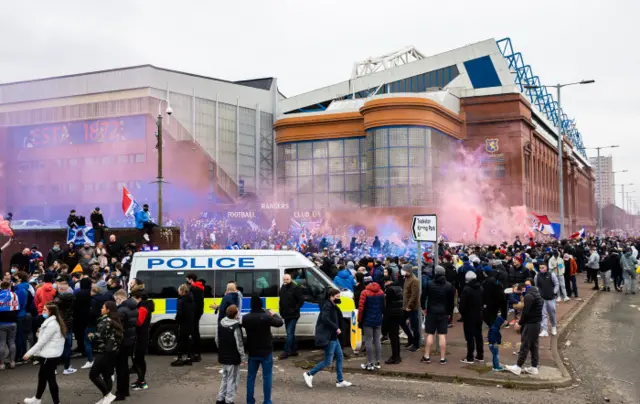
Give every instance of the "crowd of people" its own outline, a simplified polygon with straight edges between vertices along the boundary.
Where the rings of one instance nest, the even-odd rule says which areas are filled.
[[[424,351],[419,362],[431,364],[431,348],[438,338],[440,365],[446,365],[447,330],[457,321],[462,323],[468,351],[462,363],[484,362],[484,339],[488,339],[493,371],[538,373],[539,339],[557,334],[556,304],[578,297],[576,274],[584,271],[595,290],[614,291],[636,294],[638,240],[612,237],[523,243],[518,237],[510,244],[464,246],[440,242],[419,257],[408,238],[392,240],[366,236],[362,231],[350,236],[347,226],[330,235],[302,230],[292,234],[269,229],[256,231],[246,237],[226,221],[207,221],[212,232],[195,237],[199,248],[294,249],[309,257],[337,286],[327,290],[315,329],[315,344],[324,350],[324,360],[302,376],[307,387],[313,387],[313,376],[336,360],[336,388],[352,385],[343,378],[343,317],[339,307],[342,291],[353,293],[367,357],[361,369],[372,372],[382,367],[382,341],[389,340],[392,354],[383,364],[392,366],[402,361],[400,330],[405,334],[408,351]],[[24,403],[40,403],[47,385],[55,404],[60,402],[56,374],[60,364],[64,376],[78,372],[70,364],[73,354],[87,357],[82,368],[100,392],[99,404],[125,400],[131,390],[147,390],[145,355],[149,346],[149,332],[154,306],[140,280],[128,278],[133,254],[141,248],[134,243],[122,245],[113,234],[106,243],[78,247],[57,242],[44,254],[34,245],[13,255],[0,287],[0,371],[30,361],[39,366],[36,395]],[[239,365],[248,363],[247,402],[253,403],[256,374],[262,366],[265,403],[271,402],[273,355],[271,327],[286,327],[286,342],[280,361],[297,355],[296,326],[304,300],[293,273],[285,273],[279,295],[279,314],[265,309],[260,298],[251,295],[250,313],[242,315],[242,286],[230,281],[220,304],[211,306],[218,314],[217,347],[222,376],[217,403],[234,403],[240,380]],[[178,357],[171,366],[186,366],[201,361],[199,326],[204,310],[204,281],[195,274],[188,274],[179,286],[176,322],[179,328]],[[501,331],[512,327],[522,335],[517,363],[509,367],[500,362]],[[130,369],[138,378],[130,385]],[[530,354],[530,367],[523,367]]]

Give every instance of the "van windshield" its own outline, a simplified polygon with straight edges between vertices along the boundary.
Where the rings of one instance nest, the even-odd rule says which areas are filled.
[[[331,280],[319,269],[316,267],[306,267],[304,268],[290,268],[285,270],[285,273],[289,274],[292,278],[302,289],[305,300],[316,302],[323,300],[326,294],[326,290],[329,286],[333,287]]]

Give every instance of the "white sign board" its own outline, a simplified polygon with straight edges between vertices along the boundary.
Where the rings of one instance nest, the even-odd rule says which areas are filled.
[[[413,217],[412,224],[412,235],[414,240],[418,242],[437,242],[437,218],[435,214],[430,215],[417,215]]]

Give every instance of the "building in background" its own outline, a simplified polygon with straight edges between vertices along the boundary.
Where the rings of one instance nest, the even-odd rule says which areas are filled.
[[[596,179],[595,188],[595,200],[596,204],[602,203],[603,207],[610,204],[615,204],[615,199],[614,180],[612,156],[601,156],[599,157],[590,157],[589,161],[591,165]],[[602,200],[600,194],[602,191]]]
[[[157,183],[156,119],[159,109],[164,115],[163,130],[164,142],[165,212],[203,211],[212,203],[235,201],[241,193],[273,193],[273,122],[279,96],[276,79],[270,78],[233,82],[144,65],[133,67],[0,85],[0,161],[4,162],[4,175],[0,180],[0,209],[13,211],[15,218],[24,219],[65,220],[70,208],[75,208],[86,216],[96,206],[100,206],[108,219],[121,218],[122,186],[126,186],[140,202],[148,202],[155,211]],[[167,102],[174,108],[172,117],[164,114]]]
[[[456,195],[455,190],[438,183],[445,162],[449,162],[457,144],[461,142],[469,149],[486,151],[482,172],[506,198],[508,206],[526,206],[528,210],[547,215],[554,222],[559,222],[558,141],[556,123],[560,120],[564,129],[564,173],[565,233],[581,227],[593,229],[595,216],[593,172],[584,152],[581,137],[573,121],[558,115],[555,100],[543,88],[528,90],[523,86],[541,83],[507,39],[498,41],[491,39],[428,57],[411,48],[377,58],[368,59],[355,65],[351,77],[341,82],[282,100],[279,107],[280,114],[275,124],[277,151],[277,182],[298,209],[334,209],[359,207],[405,216],[436,211]]]

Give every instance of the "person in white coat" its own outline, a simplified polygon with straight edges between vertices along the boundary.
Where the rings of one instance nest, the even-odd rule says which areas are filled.
[[[56,378],[56,368],[60,361],[60,358],[63,352],[65,343],[66,328],[57,306],[52,303],[47,303],[43,309],[42,316],[45,320],[40,327],[38,335],[38,342],[23,356],[25,361],[34,356],[41,358],[38,376],[37,394],[33,397],[24,399],[24,404],[41,404],[43,395],[47,384],[54,404],[60,404],[59,395],[59,390]]]
[[[565,283],[564,281],[565,267],[564,261],[562,257],[559,257],[559,254],[557,250],[554,250],[548,262],[548,269],[554,274],[555,274],[559,282],[559,292],[556,299],[557,304],[563,300],[566,302],[570,300],[567,294]]]

